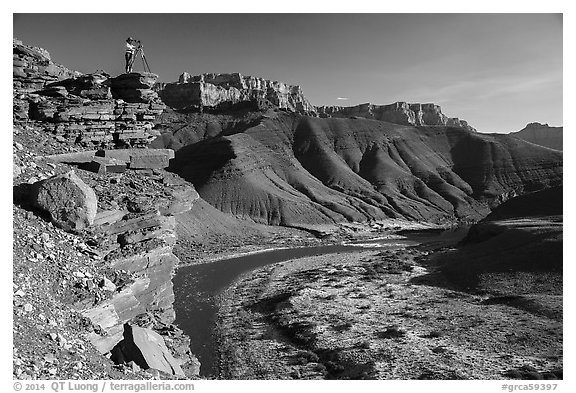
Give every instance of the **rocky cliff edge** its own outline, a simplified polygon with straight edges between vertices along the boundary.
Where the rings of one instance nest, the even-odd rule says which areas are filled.
[[[189,338],[174,325],[172,278],[179,260],[172,252],[176,239],[175,216],[189,210],[198,196],[193,186],[164,170],[175,153],[170,149],[143,149],[154,136],[153,122],[165,107],[151,88],[157,78],[155,74],[133,73],[112,77],[102,71],[91,74],[81,74],[54,63],[46,51],[14,40],[13,183],[13,307],[14,377],[20,379],[138,379],[194,377],[198,375],[199,365],[189,348]]]

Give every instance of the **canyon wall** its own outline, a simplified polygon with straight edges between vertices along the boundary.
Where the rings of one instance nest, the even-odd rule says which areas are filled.
[[[183,72],[178,82],[159,85],[157,89],[164,103],[175,109],[191,109],[200,110],[216,108],[221,109],[226,109],[241,103],[255,102],[260,107],[268,105],[292,112],[311,114],[315,112],[314,108],[305,97],[300,86],[289,85],[281,82],[266,80],[262,78],[241,75],[240,73],[224,74],[209,73],[193,76]]]
[[[337,106],[325,106],[315,107],[320,117],[359,117],[385,121],[397,124],[417,126],[444,126],[461,128],[470,131],[476,131],[466,121],[455,118],[450,118],[442,113],[440,106],[431,103],[421,104],[411,104],[404,102],[398,102],[388,105],[376,105],[368,103],[349,107]]]

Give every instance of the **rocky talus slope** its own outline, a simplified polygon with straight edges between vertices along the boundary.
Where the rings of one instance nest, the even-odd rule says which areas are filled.
[[[69,172],[69,166],[38,157],[31,160],[36,166],[25,170],[23,177],[46,167],[56,174],[32,185],[25,183],[16,187],[14,239],[15,298],[14,345],[17,352],[14,373],[19,378],[118,378],[114,371],[125,371],[127,377],[136,378],[153,377],[138,370],[154,368],[170,376],[196,376],[199,366],[189,349],[189,339],[172,323],[175,317],[172,305],[174,298],[171,279],[178,261],[171,250],[175,242],[175,215],[189,210],[198,196],[191,186],[172,175],[158,170],[146,178],[135,172],[104,176],[85,171]],[[85,351],[90,350],[90,356],[80,356],[79,362],[100,364],[96,369],[105,369],[100,377],[89,369],[68,370],[62,360],[54,363],[54,371],[45,363],[33,365],[50,354],[58,359],[66,358],[71,347],[62,345],[71,339]],[[165,343],[163,350],[142,343],[137,350],[153,358],[170,359],[162,365],[149,366],[138,361],[135,350],[124,350],[127,342],[132,342],[126,332],[142,327],[142,334],[157,335],[156,341]],[[96,354],[111,356],[117,364],[130,364],[129,369],[120,366],[110,369],[115,364]],[[58,197],[50,199],[39,198],[44,189]],[[81,226],[70,226],[79,222],[76,217],[85,217]],[[89,190],[88,196],[82,198],[83,192],[76,189]],[[31,193],[28,187],[41,189]],[[33,324],[39,318],[43,323]],[[41,210],[31,208],[41,205]]]
[[[153,120],[165,108],[151,88],[156,75],[134,73],[111,78],[104,73],[83,75],[53,64],[47,52],[14,41],[14,128],[13,132],[14,236],[14,377],[21,379],[56,378],[88,379],[181,378],[198,376],[199,365],[189,348],[189,339],[174,324],[172,277],[179,260],[172,252],[176,239],[176,216],[189,211],[199,196],[192,185],[164,170],[173,156],[172,150],[136,149],[154,137]],[[25,73],[20,73],[22,62],[26,62]]]
[[[547,124],[533,123],[529,123],[526,127],[519,131],[510,133],[512,136],[532,143],[561,151],[563,150],[563,127],[552,127]]]

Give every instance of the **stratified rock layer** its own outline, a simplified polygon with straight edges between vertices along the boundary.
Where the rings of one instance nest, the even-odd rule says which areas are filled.
[[[255,102],[259,107],[270,105],[292,112],[307,114],[315,113],[315,109],[304,96],[300,86],[289,85],[282,82],[266,80],[262,78],[242,75],[238,73],[228,74],[205,74],[194,76],[184,73],[180,77],[178,82],[165,84],[158,86],[159,93],[164,103],[175,109],[226,109],[241,103]]]
[[[123,74],[114,78],[103,72],[84,75],[54,64],[45,50],[26,46],[15,40],[13,45],[14,59],[14,121],[35,120],[45,122],[45,130],[53,133],[64,142],[75,143],[85,146],[110,147],[120,146],[143,147],[160,134],[154,129],[154,120],[166,108],[152,88],[158,76],[150,73],[137,73]]]
[[[24,45],[20,40],[13,39],[13,78],[14,90],[21,92],[27,91],[29,92],[43,88],[48,84],[56,81],[80,75],[80,73],[68,69],[51,61],[50,55],[45,49]]]
[[[150,90],[157,76],[153,74],[130,73],[116,78],[99,80],[95,74],[56,83],[66,88],[66,96],[45,96],[46,89],[39,91],[40,95],[30,97],[29,102],[29,118],[55,124],[46,128],[58,136],[71,142],[89,146],[109,147],[114,146],[145,146],[154,138],[160,134],[153,129],[155,119],[166,107],[160,102],[156,93]],[[120,97],[128,99],[129,103]],[[90,82],[87,87],[87,78]]]
[[[476,131],[466,121],[455,118],[450,118],[442,113],[440,106],[431,103],[421,104],[417,103],[411,104],[404,102],[398,102],[388,105],[376,105],[368,103],[350,107],[336,106],[327,106],[315,107],[321,117],[352,117],[352,116],[385,121],[397,124],[420,126],[446,126],[462,128],[471,131]]]
[[[191,361],[198,363],[189,352],[189,341],[172,323],[175,318],[173,306],[174,298],[172,277],[179,260],[172,252],[172,248],[176,241],[175,224],[175,215],[188,211],[199,196],[191,185],[170,176],[164,188],[164,195],[153,200],[135,197],[128,206],[128,211],[113,210],[99,212],[97,218],[100,227],[95,230],[96,237],[100,239],[102,253],[109,269],[115,272],[116,277],[125,276],[119,280],[111,297],[96,304],[78,304],[77,308],[97,328],[87,337],[100,353],[104,354],[110,351],[125,338],[125,323],[168,333],[170,344],[178,363],[169,362],[172,366]],[[155,368],[150,360],[163,352],[150,355],[148,366]],[[180,375],[181,371],[178,367],[172,367],[172,373]],[[159,369],[166,371],[166,367]]]

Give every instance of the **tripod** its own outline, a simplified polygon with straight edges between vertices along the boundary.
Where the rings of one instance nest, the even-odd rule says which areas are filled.
[[[144,72],[148,72],[151,73],[151,70],[148,63],[144,52],[143,45],[140,44],[137,49],[132,60],[132,64],[131,62],[130,68],[132,68],[132,66],[136,57],[140,54],[142,61]]]

